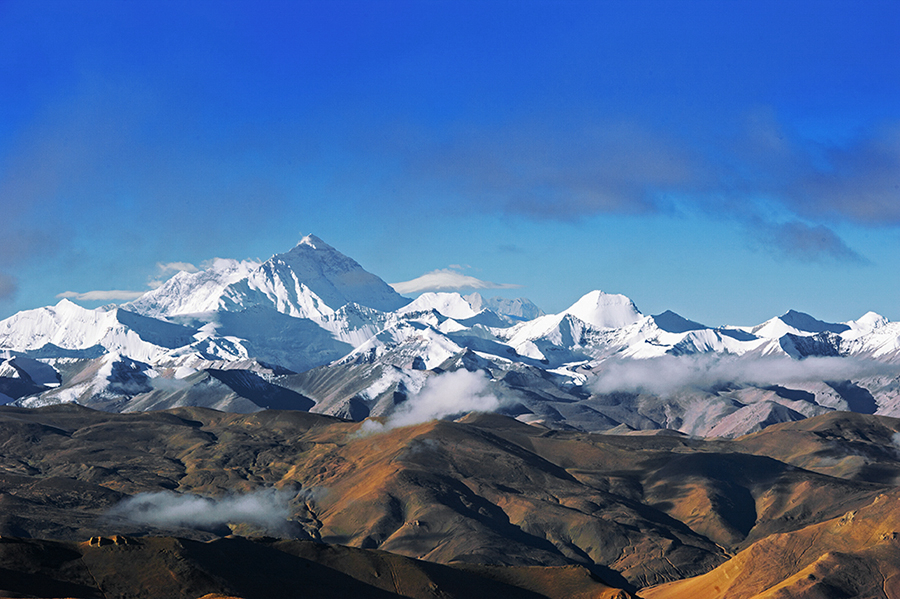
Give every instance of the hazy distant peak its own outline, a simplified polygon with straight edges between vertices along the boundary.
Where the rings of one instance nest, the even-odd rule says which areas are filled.
[[[475,292],[462,297],[472,306],[472,308],[477,312],[485,309],[489,309],[496,313],[511,317],[518,320],[532,320],[546,314],[532,302],[526,298],[509,299],[501,297],[484,298],[481,294]]]

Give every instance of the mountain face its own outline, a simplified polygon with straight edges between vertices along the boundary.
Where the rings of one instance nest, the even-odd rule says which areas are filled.
[[[254,306],[272,307],[279,312],[298,318],[324,317],[350,302],[386,312],[399,308],[409,302],[383,281],[365,270],[355,261],[339,252],[315,236],[309,235],[290,251],[273,257],[261,264],[217,259],[208,270],[195,273],[179,273],[162,286],[125,306],[135,312],[156,317],[162,317],[222,310],[238,311]]]
[[[469,406],[465,397],[437,392],[447,373],[463,370],[480,375],[475,384],[489,409],[517,417],[521,421],[561,429],[600,430],[673,429],[690,435],[735,437],[772,425],[841,410],[900,416],[900,325],[871,312],[854,321],[830,324],[793,310],[756,326],[709,327],[669,311],[647,317],[626,296],[592,290],[559,314],[545,314],[530,302],[452,293],[425,293],[412,301],[397,294],[389,285],[314,235],[306,237],[291,250],[261,262],[216,259],[201,272],[181,273],[131,303],[89,311],[67,300],[0,320],[0,402],[32,407],[72,401],[110,411],[135,411],[192,405],[247,412],[273,407],[313,411],[357,419],[410,412],[434,417],[451,416],[459,405]]]

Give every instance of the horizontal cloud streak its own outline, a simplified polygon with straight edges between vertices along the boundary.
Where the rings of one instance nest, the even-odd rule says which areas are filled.
[[[414,293],[486,289],[509,289],[522,287],[520,285],[496,283],[479,279],[450,269],[438,269],[406,282],[395,283],[391,285],[399,294],[416,294]]]
[[[688,356],[672,356],[635,360],[615,360],[604,363],[601,371],[588,385],[594,393],[643,392],[664,396],[670,396],[683,390],[702,389],[710,390],[728,384],[764,386],[807,382],[848,380],[880,375],[896,376],[896,367],[872,360],[831,357],[810,357],[803,360],[795,360],[785,357],[735,356],[701,354]]]
[[[177,527],[212,529],[229,524],[248,524],[262,527],[274,532],[285,532],[291,528],[289,518],[291,514],[290,503],[295,494],[293,491],[266,489],[251,493],[214,498],[188,494],[180,494],[169,491],[138,494],[123,501],[109,511],[106,517],[123,519],[133,524],[162,528]]]
[[[67,291],[56,295],[57,298],[65,298],[86,301],[128,301],[136,299],[146,293],[145,291],[113,290],[96,290],[80,293],[81,292]]]

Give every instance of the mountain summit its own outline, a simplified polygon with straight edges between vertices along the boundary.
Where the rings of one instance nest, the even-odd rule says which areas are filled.
[[[161,286],[129,304],[128,309],[154,317],[222,310],[237,311],[256,306],[271,308],[290,316],[302,318],[319,318],[333,313],[350,302],[383,311],[393,311],[409,302],[378,277],[366,271],[354,260],[341,253],[314,235],[307,235],[290,251],[274,256],[261,264],[218,259],[206,270],[195,273],[180,273]]]
[[[585,295],[564,312],[573,315],[585,322],[599,328],[619,328],[636,323],[641,319],[642,315],[630,298],[620,294],[609,294],[598,290],[594,290]]]
[[[245,279],[230,286],[223,294],[223,306],[227,309],[241,309],[255,304],[272,305],[280,312],[296,317],[316,318],[331,314],[350,302],[383,311],[393,311],[409,302],[378,277],[366,271],[354,260],[341,253],[317,237],[309,235],[290,251],[274,256],[262,264]]]

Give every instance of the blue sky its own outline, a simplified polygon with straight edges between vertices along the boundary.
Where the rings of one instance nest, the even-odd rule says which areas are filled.
[[[172,272],[161,264],[197,264],[215,257],[266,259],[312,232],[391,284],[443,268],[513,288],[482,291],[530,298],[549,313],[561,310],[592,289],[627,294],[645,314],[670,309],[709,325],[754,324],[794,308],[831,321],[855,319],[870,309],[900,321],[900,5],[896,2],[531,2],[527,1],[132,2],[0,0],[0,316],[56,302],[63,292],[140,291]]]

